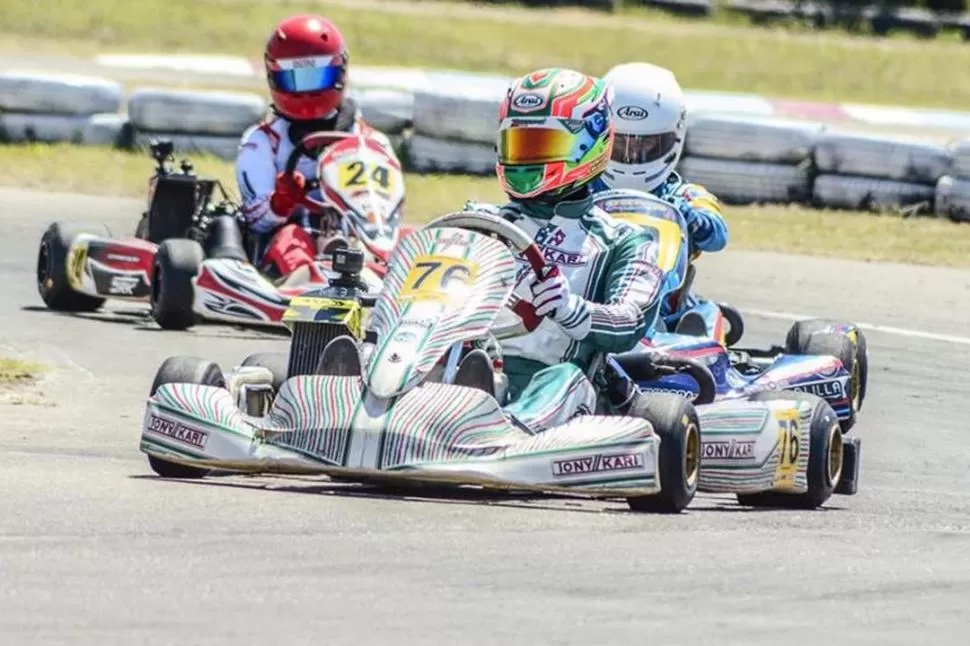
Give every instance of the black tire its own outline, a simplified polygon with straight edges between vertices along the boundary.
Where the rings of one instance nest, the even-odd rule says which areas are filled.
[[[716,303],[729,326],[729,330],[725,336],[725,342],[726,346],[730,347],[738,343],[742,338],[744,331],[744,322],[739,310],[728,304],[721,301]]]
[[[142,216],[137,225],[134,234],[135,237],[141,239],[148,240],[149,235],[148,214],[146,211]]]
[[[155,258],[150,297],[152,317],[164,330],[184,330],[194,325],[197,319],[193,310],[194,290],[192,279],[199,273],[204,257],[204,251],[197,241],[181,238],[165,240],[159,247]]]
[[[738,503],[744,506],[795,509],[814,509],[823,505],[833,494],[841,477],[843,466],[843,446],[842,434],[835,411],[821,398],[807,392],[760,392],[752,397],[751,401],[765,401],[792,400],[811,403],[813,408],[810,420],[809,461],[807,470],[808,488],[804,494],[788,494],[780,492],[764,492],[737,495]]]
[[[186,383],[215,386],[225,388],[226,384],[225,377],[219,365],[213,362],[195,356],[173,356],[165,360],[158,369],[151,387],[150,396],[155,394],[159,387],[165,384]],[[148,459],[151,469],[158,475],[164,478],[191,479],[199,479],[208,474],[209,470],[168,462],[161,458],[149,455]]]
[[[455,377],[454,384],[460,386],[482,390],[495,399],[495,379],[492,361],[484,350],[476,348],[467,353],[462,359],[458,367]]]
[[[247,356],[240,365],[243,366],[253,366],[266,368],[272,373],[273,377],[272,385],[274,392],[278,392],[283,383],[286,380],[288,372],[288,354],[284,352],[277,352],[275,353],[257,353]]]
[[[628,416],[641,418],[650,422],[661,441],[659,453],[661,491],[653,495],[627,498],[628,505],[634,511],[656,513],[679,513],[688,507],[696,494],[700,472],[701,430],[696,410],[690,402],[678,395],[667,393],[637,394],[628,412]]]
[[[344,335],[333,339],[328,343],[320,355],[315,372],[318,375],[341,376],[355,377],[363,374],[357,342],[352,336]]]
[[[868,372],[868,353],[866,340],[862,332],[854,324],[824,319],[811,319],[795,323],[786,335],[785,353],[824,356],[833,356],[839,359],[851,375],[849,382],[851,405],[851,411],[848,418],[840,422],[843,433],[847,433],[856,423],[858,413],[861,409],[866,395]],[[827,328],[840,325],[850,326],[851,333],[829,331],[823,331]]]
[[[105,298],[98,298],[74,291],[69,282],[67,262],[69,249],[73,240],[82,234],[91,234],[104,237],[110,237],[110,232],[104,225],[94,226],[86,226],[72,223],[56,222],[51,224],[41,237],[38,250],[36,276],[38,292],[47,307],[53,311],[74,312],[92,312],[98,310],[105,302]]]

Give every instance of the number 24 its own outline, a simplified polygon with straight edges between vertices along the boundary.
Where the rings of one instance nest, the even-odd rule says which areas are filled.
[[[367,168],[363,162],[359,161],[353,161],[346,169],[352,174],[346,185],[349,187],[362,186],[366,183],[364,179]],[[370,179],[376,182],[385,190],[389,190],[390,184],[390,180],[389,171],[387,167],[376,164],[370,174]]]

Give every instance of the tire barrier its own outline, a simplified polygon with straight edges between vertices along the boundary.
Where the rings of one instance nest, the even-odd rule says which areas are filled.
[[[816,206],[859,211],[880,211],[902,209],[910,210],[915,214],[933,212],[935,196],[935,187],[919,183],[898,181],[866,177],[835,175],[820,175],[815,178],[813,185],[813,201]]]
[[[938,216],[961,222],[970,222],[970,180],[947,176],[943,176],[937,184],[935,195],[935,212]]]
[[[970,137],[966,137],[952,141],[948,147],[952,160],[950,172],[954,177],[970,180]]]
[[[948,171],[951,164],[951,156],[945,145],[908,138],[895,138],[883,135],[836,132],[830,132],[823,135],[816,144],[814,151],[815,164],[821,173],[877,178],[933,184]]]
[[[690,181],[703,185],[725,203],[738,205],[758,203],[804,203],[810,200],[812,190],[811,173],[807,164],[797,165],[787,165],[692,157],[684,157],[676,170]]]
[[[762,97],[688,91],[691,113],[684,155],[678,169],[688,180],[703,184],[729,204],[798,203],[825,208],[927,212],[958,221],[970,221],[970,135],[943,144],[913,138],[865,134],[835,129],[818,122],[777,116],[786,111]],[[232,162],[236,157],[241,133],[266,115],[267,99],[252,93],[138,88],[125,101],[122,86],[111,80],[83,76],[0,71],[0,140],[15,142],[56,142],[143,149],[155,138],[171,138],[179,155],[206,153]],[[452,72],[366,68],[356,74],[352,94],[367,121],[390,136],[409,170],[420,173],[463,173],[493,177],[498,107],[507,87],[507,78]],[[965,133],[968,116],[950,112],[935,123],[901,109],[854,106],[870,117],[850,118],[886,126],[900,120]]]
[[[404,150],[409,169],[422,173],[461,173],[475,175],[493,175],[495,171],[496,154],[494,145],[469,142],[450,141],[431,138],[415,133],[406,138]]]
[[[369,124],[388,135],[399,135],[412,126],[412,116],[414,112],[414,98],[413,94],[401,91],[377,88],[349,92],[350,96],[357,102],[361,110],[363,117]]]
[[[168,89],[142,88],[133,92],[128,101],[128,114],[131,125],[137,131],[235,136],[237,138],[250,126],[264,117],[268,106],[265,99],[255,94],[236,92],[176,90]]]
[[[68,115],[87,115],[118,112],[122,108],[124,94],[122,85],[112,80],[88,76],[19,71],[0,72],[0,111],[41,114]]]
[[[689,120],[689,126],[685,144],[685,155],[718,159],[785,164],[798,164],[810,158],[815,145],[824,130],[824,125],[820,123],[768,117],[756,117],[702,114]]]

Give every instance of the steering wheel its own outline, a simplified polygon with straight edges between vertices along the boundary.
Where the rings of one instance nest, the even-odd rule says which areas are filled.
[[[292,150],[285,163],[283,174],[292,182],[297,164],[302,156],[313,157],[310,153],[312,149],[328,146],[336,140],[360,136],[358,134],[334,131],[319,131],[308,134]],[[309,193],[319,188],[320,183],[317,177],[306,178],[304,193],[301,200],[306,207],[321,210],[332,208],[329,204],[311,197]]]
[[[548,266],[538,246],[527,234],[514,224],[492,214],[470,211],[462,211],[447,214],[439,217],[426,224],[424,228],[433,228],[452,227],[476,232],[499,240],[515,251],[525,256],[535,276],[541,280],[545,277]],[[509,303],[505,306],[518,317],[526,332],[530,332],[537,328],[543,319],[536,314],[535,306],[511,293]],[[519,329],[519,325],[500,327],[492,332],[497,339],[523,335],[523,331]]]

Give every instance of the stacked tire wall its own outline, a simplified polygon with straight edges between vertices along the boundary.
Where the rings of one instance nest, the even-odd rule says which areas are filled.
[[[871,211],[898,209],[913,213],[932,213],[959,221],[970,221],[970,136],[944,144],[912,137],[864,134],[814,122],[764,115],[763,100],[713,100],[704,93],[687,93],[691,108],[688,134],[679,169],[687,179],[703,184],[729,204],[776,203]],[[241,134],[267,115],[267,99],[255,93],[138,88],[126,97],[121,84],[97,77],[13,72],[0,72],[0,137],[7,142],[54,142],[142,149],[154,138],[171,138],[179,155],[206,153],[231,161],[236,157]],[[401,144],[398,151],[409,170],[419,173],[454,173],[493,177],[496,160],[495,139],[499,106],[507,88],[508,78],[447,72],[422,72],[415,70],[370,70],[357,75],[351,94],[370,123]]]

